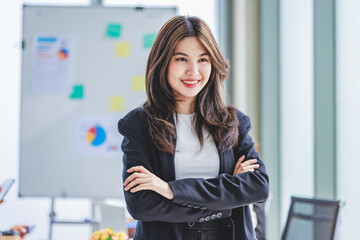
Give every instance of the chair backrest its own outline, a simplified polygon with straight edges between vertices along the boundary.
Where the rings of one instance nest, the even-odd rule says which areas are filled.
[[[105,228],[109,228],[111,227],[116,232],[120,231],[124,231],[127,233],[125,210],[123,207],[111,205],[103,203],[101,204],[100,205],[100,211],[101,215],[100,226],[101,229]]]
[[[309,198],[291,197],[291,203],[285,228],[282,236],[282,240],[333,240],[335,235],[340,207],[343,206],[343,201]]]

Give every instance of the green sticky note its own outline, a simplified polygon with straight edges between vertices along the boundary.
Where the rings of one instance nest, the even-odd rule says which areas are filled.
[[[120,24],[115,24],[111,23],[107,25],[106,34],[107,37],[112,38],[119,38],[121,37],[122,27]]]
[[[143,47],[147,49],[151,48],[155,40],[156,36],[156,34],[154,33],[150,34],[145,34],[143,37]]]
[[[73,87],[73,91],[70,95],[70,99],[80,99],[84,98],[84,92],[83,85],[74,85]]]

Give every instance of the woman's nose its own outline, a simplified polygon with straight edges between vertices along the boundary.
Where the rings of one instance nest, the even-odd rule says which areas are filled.
[[[198,75],[199,71],[198,65],[196,61],[196,63],[190,62],[189,62],[188,66],[187,64],[186,74],[190,76],[194,76]]]

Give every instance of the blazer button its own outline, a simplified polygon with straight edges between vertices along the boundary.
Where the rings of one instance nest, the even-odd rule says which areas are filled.
[[[202,218],[199,218],[199,222],[204,222],[205,221],[204,217],[200,217]]]
[[[212,221],[213,220],[217,218],[217,215],[216,214],[212,214],[211,217]]]
[[[190,208],[192,208],[194,206],[191,204],[186,205]]]
[[[220,212],[216,214],[217,219],[218,218],[221,218],[223,214]]]
[[[210,216],[206,216],[205,219],[205,221],[208,221],[212,218]]]
[[[186,203],[184,203],[180,205],[184,206],[187,206],[189,204]]]
[[[199,209],[203,210],[206,210],[206,207],[202,207]]]
[[[200,206],[194,206],[194,209],[200,209]]]

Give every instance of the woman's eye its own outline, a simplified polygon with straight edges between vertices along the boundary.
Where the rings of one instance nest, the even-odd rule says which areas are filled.
[[[186,61],[186,59],[182,57],[180,57],[175,59],[178,61]]]
[[[202,62],[208,62],[208,59],[204,58],[203,58],[198,61]]]

